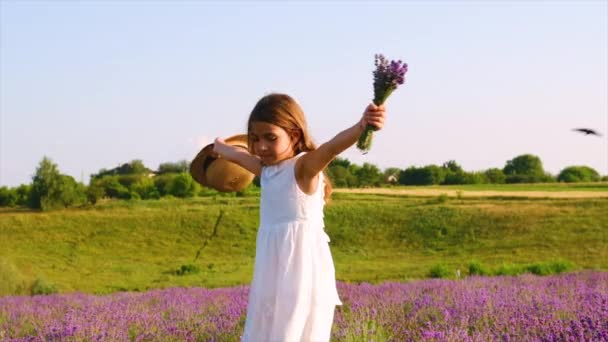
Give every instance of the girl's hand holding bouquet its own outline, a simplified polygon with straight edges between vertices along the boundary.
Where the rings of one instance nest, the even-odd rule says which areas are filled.
[[[378,106],[372,103],[372,104],[368,105],[361,119],[359,124],[362,129],[366,129],[368,126],[372,126],[374,131],[380,130],[384,126],[385,114],[385,105],[380,105]]]

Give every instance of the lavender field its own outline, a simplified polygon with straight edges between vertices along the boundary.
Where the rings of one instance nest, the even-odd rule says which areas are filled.
[[[513,277],[471,277],[461,280],[427,280],[408,283],[384,283],[379,285],[339,283],[339,291],[344,305],[337,308],[332,334],[332,341],[608,341],[608,272],[582,272],[543,277],[528,275]],[[103,296],[72,294],[26,297],[26,296],[0,297],[0,339],[4,341],[238,341],[243,328],[249,287],[234,287],[220,289],[176,288],[137,293],[119,293]]]

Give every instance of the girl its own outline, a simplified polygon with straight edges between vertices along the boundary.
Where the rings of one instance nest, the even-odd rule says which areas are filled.
[[[261,178],[260,226],[257,234],[254,273],[249,295],[246,321],[242,341],[279,341],[284,342],[307,341],[329,341],[335,306],[342,304],[337,294],[334,265],[328,244],[330,240],[324,231],[323,208],[331,193],[331,186],[323,171],[336,156],[356,142],[368,123],[382,129],[385,116],[384,107],[370,104],[359,121],[318,148],[312,143],[301,107],[290,97],[283,94],[270,94],[259,100],[250,115],[248,122],[249,151],[226,144],[219,138],[214,141],[214,152],[227,159],[240,165]]]

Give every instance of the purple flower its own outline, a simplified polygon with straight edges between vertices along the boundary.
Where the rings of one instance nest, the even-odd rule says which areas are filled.
[[[396,61],[393,60],[389,62],[382,54],[375,54],[375,64],[376,68],[373,72],[374,80],[374,98],[373,100],[374,104],[379,105],[383,104],[393,91],[397,89],[398,86],[404,83],[405,79],[405,75],[408,70],[408,66],[400,60]],[[373,135],[374,127],[368,125],[358,141],[357,146],[359,149],[365,153],[370,150]]]
[[[343,305],[337,307],[332,329],[332,341],[603,341],[608,339],[608,272],[582,272],[543,277],[528,275],[513,277],[470,277],[459,280],[426,280],[403,283],[387,282],[378,285],[338,283],[338,289]],[[244,286],[222,289],[180,288],[154,290],[143,293],[116,293],[104,296],[69,294],[27,297],[23,296],[0,296],[0,341],[196,341],[239,341],[243,331],[249,288]]]
[[[377,54],[375,57],[375,63],[376,69],[373,73],[374,77],[374,98],[373,102],[377,105],[383,104],[391,93],[400,85],[404,83],[405,75],[408,70],[408,66],[400,60],[396,61],[393,60],[389,62],[382,54]]]

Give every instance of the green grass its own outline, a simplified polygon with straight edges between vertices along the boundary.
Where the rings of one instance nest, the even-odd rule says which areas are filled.
[[[477,184],[455,185],[412,186],[394,186],[395,189],[438,189],[451,190],[474,191],[547,191],[551,192],[568,191],[597,191],[608,192],[608,182],[593,182],[591,183],[543,183],[521,184]]]
[[[0,280],[16,283],[0,287],[30,293],[34,283],[45,285],[40,291],[104,293],[126,290],[142,291],[153,288],[184,286],[222,287],[249,283],[252,277],[259,209],[257,197],[217,197],[190,199],[164,199],[156,201],[117,201],[103,203],[94,207],[45,213],[22,210],[0,210],[0,269]],[[450,277],[459,269],[463,276],[469,273],[470,264],[475,262],[493,274],[513,272],[551,272],[555,263],[568,263],[575,269],[608,269],[608,199],[448,198],[336,193],[326,209],[326,226],[339,280],[356,281],[410,280],[428,277],[432,274]],[[212,232],[221,209],[224,213],[215,236],[195,260],[196,254]],[[30,284],[30,290],[24,289],[23,282]]]

